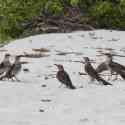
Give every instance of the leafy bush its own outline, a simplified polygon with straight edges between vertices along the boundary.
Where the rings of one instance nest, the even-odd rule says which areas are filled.
[[[63,10],[63,5],[58,1],[60,0],[53,0],[55,1],[50,1],[46,2],[45,7],[46,8],[44,8],[47,13],[55,15],[60,15],[61,14]]]
[[[101,28],[110,28],[117,29],[115,28],[120,29],[125,29],[125,21],[124,23],[125,17],[125,8],[124,3],[125,5],[125,0],[123,1],[124,0],[120,1],[120,4],[114,5],[114,3],[107,1],[99,2],[94,6],[90,9],[90,14],[91,18],[95,21],[95,25]]]
[[[80,0],[70,0],[70,4],[73,6],[78,6],[78,5],[80,2]]]
[[[2,39],[2,41],[9,38],[14,38],[19,36],[23,31],[22,27],[20,25],[23,21],[28,20],[37,15],[38,15],[43,7],[45,2],[46,2],[46,0],[42,0],[42,3],[41,0],[0,0],[0,18],[1,16],[0,23],[1,23],[0,28],[0,42]]]

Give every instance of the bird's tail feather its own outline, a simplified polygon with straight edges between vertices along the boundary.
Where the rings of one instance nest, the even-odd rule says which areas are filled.
[[[69,87],[71,89],[76,89],[76,87],[75,86],[71,84]]]
[[[121,72],[123,71],[119,72],[120,76],[124,79],[125,79],[125,72]]]
[[[100,81],[104,84],[102,85],[112,85],[112,84],[104,80],[103,78],[99,77],[98,81]]]

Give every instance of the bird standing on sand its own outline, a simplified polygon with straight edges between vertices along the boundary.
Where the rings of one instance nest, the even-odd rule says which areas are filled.
[[[122,65],[118,63],[113,61],[112,55],[108,53],[105,54],[107,58],[105,62],[101,63],[96,69],[97,72],[100,73],[106,70],[110,70],[111,74],[111,75],[115,72],[117,76],[119,74],[124,80],[125,78],[125,66]]]
[[[15,62],[11,65],[5,75],[0,78],[0,80],[4,79],[5,78],[12,79],[12,81],[14,77],[17,81],[19,81],[16,77],[16,76],[21,70],[22,65],[21,64],[20,60],[21,56],[16,56],[15,58]]]
[[[5,54],[4,58],[0,65],[0,75],[1,75],[7,71],[8,71],[9,67],[10,69],[11,64],[9,58],[10,58],[10,54]]]
[[[112,85],[112,84],[106,81],[102,78],[101,78],[94,68],[92,66],[90,62],[88,57],[84,57],[85,63],[85,72],[90,76],[91,80],[95,80],[96,79],[98,81],[103,83],[103,85]]]
[[[54,64],[57,66],[58,70],[57,75],[56,73],[56,77],[62,84],[66,85],[67,88],[73,89],[77,88],[72,84],[72,82],[67,72],[64,70],[63,65],[59,64]]]

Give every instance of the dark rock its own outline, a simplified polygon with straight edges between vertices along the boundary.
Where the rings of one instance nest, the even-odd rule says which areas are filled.
[[[28,68],[24,68],[23,71],[25,72],[29,72],[29,69]]]
[[[44,112],[44,110],[42,109],[40,109],[39,112]]]
[[[51,102],[51,100],[49,99],[43,99],[40,101],[45,102]]]
[[[42,85],[40,86],[42,87],[46,87],[48,86],[44,84]]]

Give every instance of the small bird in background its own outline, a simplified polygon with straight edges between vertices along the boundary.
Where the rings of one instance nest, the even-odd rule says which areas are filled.
[[[98,81],[103,83],[103,85],[112,85],[112,84],[106,81],[102,78],[101,78],[94,68],[93,67],[90,62],[88,57],[84,57],[85,63],[85,67],[84,65],[85,71],[90,77],[92,81],[96,79]]]
[[[0,77],[0,81],[1,80],[5,78],[12,79],[12,81],[14,77],[17,81],[21,81],[17,79],[16,75],[20,72],[22,67],[22,63],[20,61],[21,56],[20,55],[15,57],[15,62],[8,68],[8,72],[7,70],[6,73],[4,76]]]
[[[10,54],[6,53],[8,54],[5,54],[4,58],[0,65],[0,75],[1,75],[7,71],[8,71],[9,67],[10,69],[11,64],[9,58],[10,58]]]
[[[113,61],[113,58],[111,54],[109,53],[107,53],[105,54],[107,58],[106,57],[106,61],[100,64],[96,69],[97,72],[100,73],[106,70],[109,70],[111,73],[111,77],[114,72],[116,73],[116,78],[113,80],[116,80],[118,75],[120,75],[124,80],[125,78],[125,66],[122,65],[118,63]]]
[[[57,66],[58,70],[57,75],[56,73],[56,78],[63,84],[68,88],[71,89],[75,89],[77,88],[73,85],[71,80],[68,74],[64,69],[63,65],[59,64],[54,64]]]

